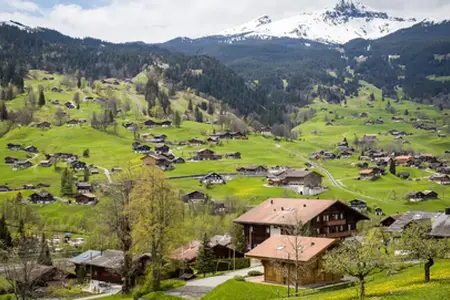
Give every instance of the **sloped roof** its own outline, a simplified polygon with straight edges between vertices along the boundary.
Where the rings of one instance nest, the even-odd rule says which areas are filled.
[[[413,222],[416,221],[422,221],[431,220],[433,223],[436,218],[437,218],[443,214],[439,212],[412,211],[410,211],[406,213],[401,215],[400,216],[391,226],[386,229],[386,231],[394,233],[401,233],[405,228],[407,226]]]
[[[295,260],[297,253],[299,261],[305,262],[309,261],[336,243],[337,240],[328,238],[301,237],[295,236],[278,235],[276,236],[272,236],[246,254],[247,257],[283,260]]]
[[[432,229],[429,235],[436,237],[442,237],[446,238],[450,237],[450,215],[445,214],[441,214],[439,217],[435,218],[432,222]]]
[[[346,205],[336,200],[316,200],[302,199],[280,198],[270,198],[259,205],[253,208],[234,220],[235,223],[246,224],[261,224],[288,225],[300,221],[305,224],[333,205],[339,203],[348,207],[348,209],[353,211],[361,217],[361,219],[367,219],[367,217]]]

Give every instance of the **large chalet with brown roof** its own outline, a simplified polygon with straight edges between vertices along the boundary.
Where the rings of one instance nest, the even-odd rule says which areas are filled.
[[[300,194],[305,195],[315,195],[323,192],[322,181],[322,175],[314,171],[306,169],[287,169],[274,174],[267,177],[268,184],[275,186],[287,186],[296,187],[296,191]]]
[[[222,159],[222,156],[217,154],[215,151],[208,149],[201,149],[195,152],[194,160],[218,160]]]
[[[362,220],[369,220],[366,216],[337,200],[316,200],[300,199],[278,198],[270,198],[237,218],[233,221],[244,226],[245,242],[246,249],[249,250],[254,248],[270,237],[276,235],[287,235],[292,227],[300,222],[309,229],[312,236],[335,238],[343,238],[348,237],[356,233],[356,223]]]
[[[297,282],[301,285],[315,284],[329,282],[333,282],[342,278],[342,276],[332,274],[323,271],[322,262],[323,255],[337,245],[338,240],[327,238],[318,238],[298,236],[277,235],[279,236],[272,236],[247,253],[246,257],[260,260],[264,267],[264,281],[285,285],[289,283],[295,284],[296,278],[296,260],[301,271]]]
[[[144,167],[145,166],[152,166],[165,167],[169,167],[171,164],[170,160],[166,157],[161,155],[155,154],[150,154],[141,158]]]

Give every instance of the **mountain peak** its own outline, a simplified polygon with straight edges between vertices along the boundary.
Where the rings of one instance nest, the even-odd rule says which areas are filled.
[[[218,35],[233,35],[252,32],[256,29],[265,25],[272,23],[272,19],[267,15],[263,15],[259,17],[246,23],[231,29],[225,30],[217,34]]]

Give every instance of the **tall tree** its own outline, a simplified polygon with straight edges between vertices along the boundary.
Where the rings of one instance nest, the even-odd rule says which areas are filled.
[[[365,290],[366,278],[370,273],[376,269],[384,267],[385,258],[386,256],[381,249],[384,248],[379,238],[370,238],[364,235],[364,237],[346,240],[341,243],[338,247],[333,249],[324,255],[324,263],[323,268],[328,272],[341,275],[344,274],[357,278],[359,285],[359,295],[360,299],[365,298]]]
[[[77,86],[79,90],[81,87],[81,78],[79,75],[77,78]]]
[[[79,109],[81,101],[79,92],[76,92],[73,97],[73,101],[76,105],[77,109]]]
[[[0,121],[4,121],[8,120],[8,113],[7,108],[5,102],[6,101],[0,101]]]
[[[66,114],[63,109],[60,108],[59,107],[55,113],[55,119],[59,127],[60,126],[62,125],[64,120],[66,116]]]
[[[403,231],[400,242],[401,248],[403,250],[408,254],[409,258],[424,260],[424,281],[430,281],[430,271],[435,262],[435,259],[444,258],[449,250],[449,241],[445,239],[435,239],[429,236],[428,234],[431,228],[430,222],[422,222],[418,223],[414,223],[409,226]]]
[[[197,253],[196,266],[197,269],[200,274],[203,274],[203,277],[206,277],[206,273],[214,271],[214,254],[212,249],[210,246],[210,241],[206,233],[204,233],[202,237],[201,245],[200,246]]]
[[[389,170],[391,174],[396,175],[396,164],[394,159],[391,159],[390,164]]]
[[[175,127],[179,128],[181,125],[181,119],[180,115],[178,111],[175,111],[174,118],[174,123]]]
[[[198,106],[196,106],[195,111],[195,118],[196,122],[203,123],[203,115]]]
[[[4,216],[3,215],[0,219],[0,249],[1,249],[5,250],[10,248],[13,246],[12,239],[11,235],[7,226],[6,221]]]
[[[89,168],[85,168],[84,170],[83,179],[85,182],[89,182],[90,176],[91,175],[90,172]]]
[[[68,168],[65,168],[61,176],[61,195],[65,196],[69,196],[73,195],[73,185],[74,187],[73,175],[69,170]]]
[[[209,100],[208,105],[207,112],[209,115],[213,115],[214,113],[214,109],[215,111],[214,106],[214,105],[211,100],[210,102]]]
[[[193,105],[192,100],[193,99],[189,98],[188,105],[188,111],[192,112],[193,110]]]
[[[46,102],[44,93],[43,89],[41,89],[39,95],[38,105],[41,107],[45,105]]]
[[[48,266],[52,266],[53,264],[48,243],[46,239],[45,234],[42,234],[40,244],[40,251],[39,256],[37,262],[38,264]]]
[[[180,227],[178,223],[181,219],[181,205],[179,195],[172,189],[161,170],[154,167],[141,169],[132,192],[131,202],[128,207],[127,215],[132,217],[133,239],[137,250],[141,253],[150,251],[152,258],[150,265],[151,269],[151,280],[153,290],[161,290],[162,270],[164,262],[164,257],[169,254],[175,240],[179,238],[180,232]]]

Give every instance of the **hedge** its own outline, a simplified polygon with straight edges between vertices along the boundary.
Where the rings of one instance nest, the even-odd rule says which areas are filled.
[[[235,268],[236,270],[250,267],[250,260],[247,258],[238,258],[232,259],[219,259],[214,261],[214,266],[217,266],[217,271],[222,271],[233,270],[234,264],[234,259],[235,261]]]

